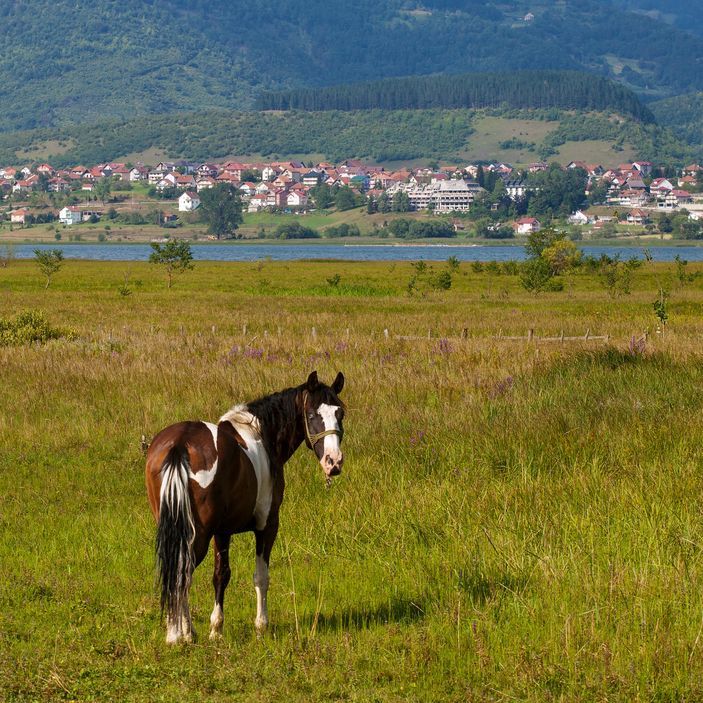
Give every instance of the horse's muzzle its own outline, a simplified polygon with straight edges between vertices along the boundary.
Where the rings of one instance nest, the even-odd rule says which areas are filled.
[[[325,454],[321,462],[324,471],[327,477],[338,476],[341,472],[344,460],[343,455],[340,453],[336,455]]]

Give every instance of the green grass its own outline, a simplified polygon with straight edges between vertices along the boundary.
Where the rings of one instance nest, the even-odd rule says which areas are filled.
[[[700,355],[702,279],[676,290],[665,265],[637,270],[633,294],[612,300],[594,277],[578,274],[564,292],[532,296],[521,290],[516,277],[479,274],[463,263],[448,292],[408,297],[411,264],[315,262],[199,263],[168,291],[163,276],[147,264],[67,262],[47,292],[33,262],[15,262],[0,271],[0,318],[27,309],[42,309],[53,327],[73,330],[76,338],[0,349],[3,401],[0,405],[0,698],[9,701],[312,701],[685,701],[703,697],[702,592],[701,428],[703,368]],[[205,638],[212,601],[212,556],[197,570],[191,599],[199,643],[168,649],[154,585],[153,522],[146,504],[140,439],[181,418],[217,418],[231,404],[303,381],[314,367],[327,382],[340,368],[346,375],[345,471],[327,492],[318,464],[304,447],[288,465],[280,535],[273,552],[269,603],[272,628],[261,641],[254,636],[253,538],[237,536],[231,547],[233,577],[226,597],[224,641],[212,644]],[[530,327],[538,334],[611,334],[612,343],[530,344],[493,339],[495,334],[525,334]],[[653,334],[656,281],[663,278],[672,286],[670,327],[664,336]],[[649,327],[652,334],[643,355],[628,352],[629,338]],[[132,294],[119,295],[127,271]],[[340,274],[336,293],[325,279]],[[432,339],[398,340],[394,334],[427,337]]]

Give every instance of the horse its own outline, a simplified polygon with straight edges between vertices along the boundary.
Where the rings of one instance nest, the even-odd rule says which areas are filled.
[[[284,466],[303,441],[316,454],[328,483],[342,471],[343,461],[342,446],[344,405],[339,396],[344,384],[344,376],[340,371],[330,387],[320,382],[316,372],[312,372],[304,383],[232,408],[222,416],[217,424],[200,421],[188,421],[170,425],[156,435],[148,449],[146,463],[146,487],[151,510],[157,523],[156,550],[162,614],[166,610],[166,641],[170,644],[193,641],[194,634],[188,603],[188,596],[193,572],[206,556],[211,539],[214,543],[215,557],[213,581],[215,603],[210,619],[210,639],[222,637],[224,618],[224,595],[231,576],[228,555],[231,535],[252,531],[255,536],[255,565],[254,582],[257,604],[255,628],[259,635],[268,627],[267,594],[269,582],[269,557],[279,529],[279,512],[284,496]]]

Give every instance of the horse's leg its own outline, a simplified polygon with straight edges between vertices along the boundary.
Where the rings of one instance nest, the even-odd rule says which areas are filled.
[[[269,516],[268,522],[263,531],[255,531],[256,541],[256,567],[254,577],[254,583],[257,599],[257,613],[255,621],[255,627],[258,633],[262,634],[266,629],[268,625],[267,598],[267,592],[269,584],[269,561],[271,550],[275,541],[278,529],[278,516]]]
[[[230,535],[214,535],[215,557],[215,562],[213,578],[213,585],[215,592],[215,601],[214,608],[210,617],[210,639],[216,639],[222,636],[224,617],[223,611],[224,595],[227,586],[230,580],[231,573],[228,554],[230,539]]]
[[[192,621],[189,606],[189,588],[185,593],[182,611],[180,627],[180,634],[181,640],[188,643],[192,643],[195,638],[195,632],[192,625]],[[210,538],[207,534],[196,532],[196,537],[193,546],[194,562],[193,571],[203,560],[207,554]]]

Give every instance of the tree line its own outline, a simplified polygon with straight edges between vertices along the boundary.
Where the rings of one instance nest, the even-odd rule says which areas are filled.
[[[642,122],[651,123],[655,118],[631,90],[603,77],[575,71],[562,71],[546,70],[448,75],[412,76],[368,82],[345,84],[319,88],[304,88],[262,93],[257,101],[262,110],[347,111],[377,109],[389,110],[443,108],[447,109],[468,108],[548,108],[600,110],[611,110],[629,115]]]

